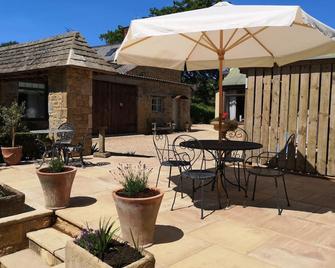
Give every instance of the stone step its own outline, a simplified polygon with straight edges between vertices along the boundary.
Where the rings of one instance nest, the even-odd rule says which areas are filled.
[[[28,233],[27,234],[29,241],[29,248],[38,254],[48,265],[52,266],[60,264],[64,262],[65,256],[65,246],[68,241],[73,239],[72,237],[51,227]]]
[[[4,256],[0,258],[0,268],[18,268],[22,267],[29,268],[50,268],[50,266],[45,263],[40,256],[30,249],[23,249],[25,250],[18,251],[14,253]]]

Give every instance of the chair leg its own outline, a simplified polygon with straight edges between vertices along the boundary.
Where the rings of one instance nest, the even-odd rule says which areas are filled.
[[[168,184],[168,188],[170,188],[171,178],[171,174],[172,166],[170,166],[169,169],[169,176],[168,180],[169,180]]]
[[[196,181],[192,180],[192,203],[194,201],[195,189],[195,182]]]
[[[201,180],[201,219],[204,219],[203,211],[204,203],[204,189],[203,180]]]
[[[156,183],[156,188],[157,188],[160,175],[161,169],[162,166],[160,165],[157,178]]]
[[[240,175],[240,164],[238,161],[237,165],[238,163],[238,168],[237,173],[238,171],[238,178],[237,176],[238,180],[238,190],[241,191]]]
[[[183,191],[183,178],[180,174],[180,183],[181,187],[180,185],[181,191],[181,198],[183,199],[184,198]]]
[[[276,190],[276,200],[278,212],[278,215],[281,215],[282,211],[281,207],[280,206],[280,198],[278,184],[277,177],[274,177]]]
[[[257,177],[258,177],[256,174],[254,181],[254,186],[252,200],[255,200],[255,194],[257,182]]]
[[[290,206],[289,198],[288,195],[286,186],[284,174],[282,177],[285,193],[286,198],[287,202],[287,205]]]
[[[219,183],[217,181],[217,199],[219,207],[220,210],[222,208],[221,201],[221,196],[219,190],[219,185],[218,187]],[[215,181],[219,178],[217,177],[218,175],[218,173],[217,176],[214,178],[214,182]]]

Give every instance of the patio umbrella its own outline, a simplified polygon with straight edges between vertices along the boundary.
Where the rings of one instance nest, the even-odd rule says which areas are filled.
[[[222,140],[222,116],[223,110],[222,73],[224,67],[271,67],[275,65],[281,66],[289,63],[308,58],[335,52],[335,30],[322,23],[309,15],[298,6],[232,5],[226,2],[220,2],[212,7],[167,15],[133,20],[126,36],[116,55],[115,59],[118,64],[133,64],[143,66],[149,66],[181,70],[187,69],[189,71],[196,70],[219,69],[219,139]]]

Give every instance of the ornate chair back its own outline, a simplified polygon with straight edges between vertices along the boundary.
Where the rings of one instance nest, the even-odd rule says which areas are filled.
[[[193,137],[189,135],[180,135],[174,139],[172,146],[175,156],[176,159],[180,161],[187,162],[190,164],[188,165],[182,166],[183,171],[186,171],[191,170],[195,168],[198,170],[203,170],[204,167],[203,162],[204,152],[203,148],[201,144],[198,140]],[[194,148],[185,147],[182,143],[183,142],[192,142],[194,146]]]
[[[69,130],[65,132],[61,132],[57,133],[58,141],[58,142],[66,144],[71,144],[73,138],[75,133],[75,129],[74,128],[71,124],[66,122],[66,123],[61,124],[58,128],[58,130]]]
[[[160,163],[161,164],[166,161],[173,160],[174,158],[174,154],[170,144],[169,145],[169,140],[167,135],[165,134],[161,134],[157,132],[154,132],[153,135],[153,142],[156,152],[158,158]]]

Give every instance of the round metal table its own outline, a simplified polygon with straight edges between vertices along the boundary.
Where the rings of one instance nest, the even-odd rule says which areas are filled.
[[[244,190],[246,197],[247,195],[247,189],[240,185],[234,183],[226,177],[225,172],[225,156],[229,155],[230,152],[235,151],[241,151],[254,150],[259,149],[263,147],[260,143],[244,141],[240,141],[222,140],[223,141],[215,140],[191,140],[185,141],[180,143],[179,146],[187,148],[197,149],[204,150],[208,151],[213,157],[216,162],[216,174],[221,176],[216,176],[221,178],[221,184],[225,193],[227,197],[228,203],[229,205],[229,199],[227,190],[225,184],[227,182],[232,185],[239,187]],[[218,177],[216,182],[218,186],[219,184]],[[224,183],[222,180],[223,177]]]

